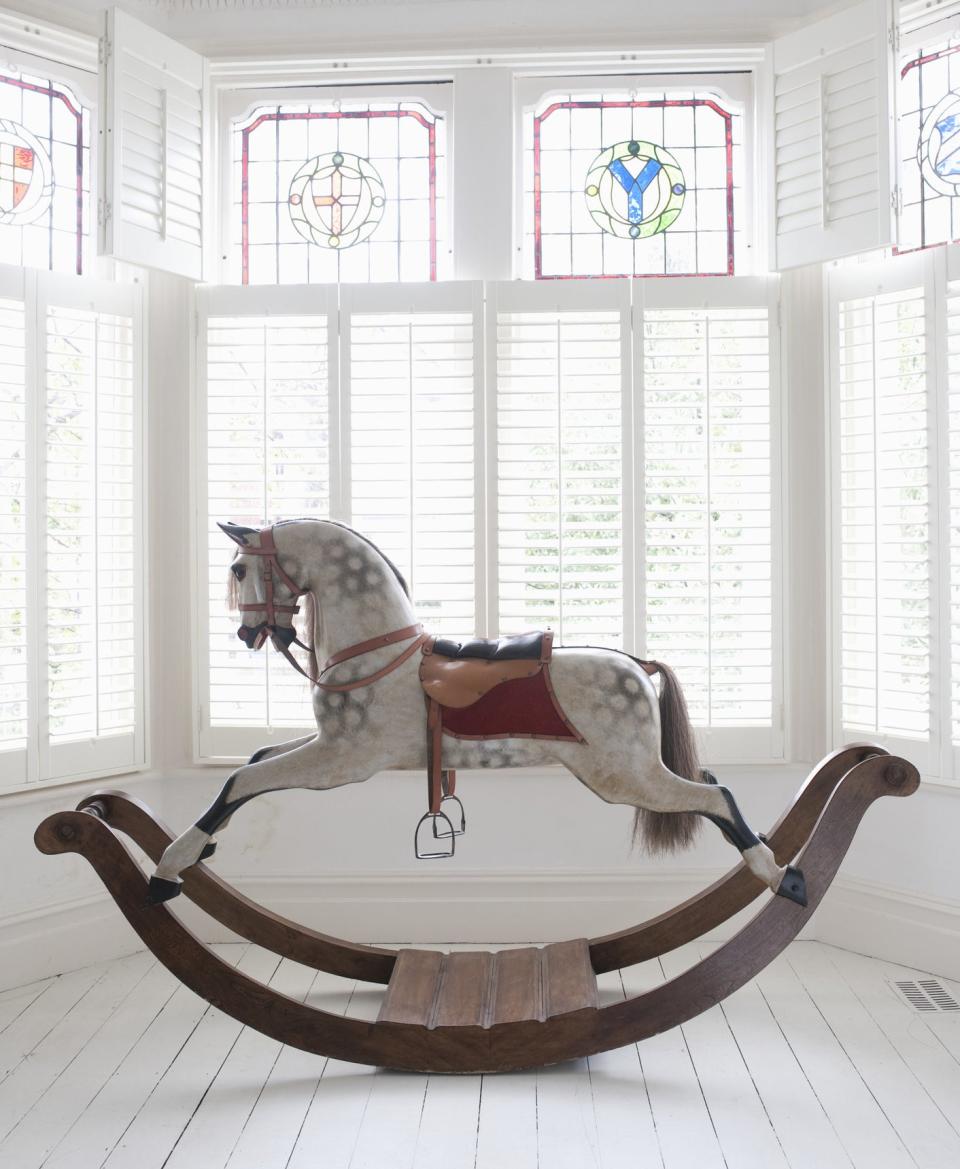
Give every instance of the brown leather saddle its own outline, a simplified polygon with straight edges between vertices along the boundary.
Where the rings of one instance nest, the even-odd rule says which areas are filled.
[[[553,632],[543,631],[493,639],[475,639],[460,641],[432,636],[425,639],[421,649],[420,681],[427,702],[428,810],[418,823],[415,833],[415,853],[418,859],[435,859],[454,855],[456,837],[465,832],[465,817],[462,803],[456,795],[456,772],[442,765],[444,720],[456,722],[456,713],[476,708],[482,713],[483,700],[502,684],[537,678],[546,668],[552,657]],[[421,832],[428,824],[434,842],[449,842],[432,849],[421,847]],[[497,734],[465,734],[447,729],[449,733],[468,738],[505,737]],[[444,804],[459,822],[457,827],[447,814]]]

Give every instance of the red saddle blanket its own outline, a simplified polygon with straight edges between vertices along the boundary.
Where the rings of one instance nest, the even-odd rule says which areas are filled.
[[[480,740],[504,738],[524,738],[566,740],[580,742],[586,741],[565,716],[557,700],[550,681],[548,663],[532,676],[508,680],[497,685],[471,705],[460,708],[444,707],[442,711],[442,732],[457,738]]]

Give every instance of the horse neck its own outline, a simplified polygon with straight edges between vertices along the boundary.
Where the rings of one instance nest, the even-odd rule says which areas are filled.
[[[413,624],[416,619],[412,605],[390,565],[376,549],[352,531],[321,521],[305,521],[300,524],[284,525],[276,534],[281,558],[291,557],[301,575],[290,574],[300,585],[313,593],[317,604],[317,618],[314,636],[314,651],[321,664],[330,656],[354,645]]]

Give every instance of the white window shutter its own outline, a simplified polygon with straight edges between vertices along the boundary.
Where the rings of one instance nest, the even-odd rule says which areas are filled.
[[[496,600],[495,629],[504,634],[547,628],[555,630],[557,642],[634,649],[635,636],[632,588],[632,517],[626,514],[630,468],[629,289],[627,282],[597,282],[587,288],[528,283],[499,284],[488,298],[489,361],[495,374],[495,427],[489,439],[496,451],[496,473],[488,486],[489,508],[496,507],[496,577],[490,590]]]
[[[881,271],[836,273],[832,280],[835,513],[835,635],[839,646],[837,736],[840,740],[877,735],[889,748],[906,752],[924,769],[933,762],[927,747],[937,728],[932,674],[937,601],[933,559],[937,501],[933,467],[931,367],[935,359],[928,313],[928,297],[922,265],[901,258],[885,279]]]
[[[406,285],[401,291],[375,286],[353,286],[342,293],[343,349],[342,400],[349,412],[349,514],[351,523],[389,556],[408,580],[417,615],[432,633],[467,637],[476,633],[481,620],[477,607],[479,461],[476,457],[478,408],[482,395],[482,290],[480,284]]]
[[[891,0],[867,0],[775,41],[772,47],[771,195],[774,266],[779,270],[886,247],[893,238],[893,20]]]
[[[643,377],[647,656],[669,663],[678,672],[694,722],[709,731],[706,740],[713,748],[720,729],[735,727],[740,755],[776,756],[780,748],[773,728],[777,683],[774,626],[775,398],[769,310],[764,289],[758,288],[755,300],[729,306],[643,308]],[[763,729],[748,746],[748,727]]]
[[[101,252],[122,260],[199,280],[203,277],[205,188],[204,149],[207,111],[206,59],[116,8],[106,13],[106,32],[102,47],[103,99],[101,103],[101,197],[98,213]]]
[[[27,354],[25,308],[20,296],[7,296],[0,287],[0,466],[0,789],[26,782],[29,726],[28,621],[27,611],[28,593],[27,567],[29,535],[28,482]]]
[[[257,527],[292,517],[325,517],[334,510],[336,450],[330,436],[337,431],[336,289],[204,289],[199,299],[199,344],[202,374],[202,494],[198,594],[201,598],[199,644],[208,647],[199,659],[200,751],[205,758],[249,754],[275,734],[277,742],[308,732],[314,727],[309,684],[270,648],[253,654],[235,637],[241,615],[226,608],[227,574],[235,549],[216,524],[226,519]]]

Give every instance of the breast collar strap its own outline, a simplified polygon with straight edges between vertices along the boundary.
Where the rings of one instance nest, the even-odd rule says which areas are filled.
[[[421,624],[417,623],[356,644],[338,652],[327,659],[320,676],[341,663],[410,638],[415,638],[408,647],[381,669],[369,675],[353,681],[337,685],[317,680],[315,684],[325,691],[332,692],[347,692],[374,683],[390,673],[408,659],[421,647],[427,636],[423,631]]]

